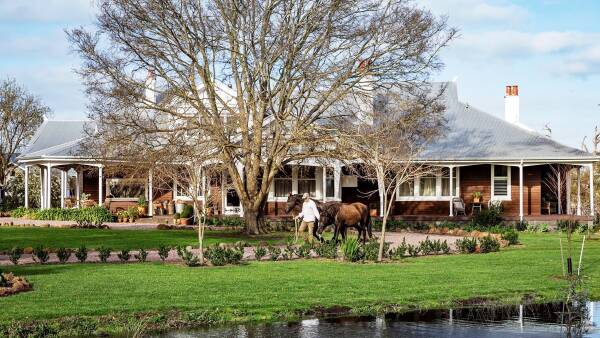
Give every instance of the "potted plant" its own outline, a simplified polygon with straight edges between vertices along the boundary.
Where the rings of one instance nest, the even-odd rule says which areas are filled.
[[[472,194],[473,199],[473,203],[481,203],[482,195],[482,193],[478,191],[477,191]]]
[[[193,207],[190,205],[186,204],[183,209],[183,210],[180,215],[180,224],[183,225],[187,225],[191,224],[191,219],[193,216]]]
[[[123,210],[121,210],[117,212],[117,218],[119,223],[123,222],[124,218],[126,217],[125,213],[127,213]]]
[[[158,215],[161,216],[164,214],[164,210],[161,202],[157,201],[155,201],[154,203],[153,201],[154,215]]]
[[[174,223],[175,225],[180,224],[180,217],[181,219],[180,213],[176,213],[173,215]]]
[[[84,207],[91,207],[95,205],[96,203],[96,202],[90,199],[90,194],[85,193],[81,193],[80,195],[81,205]]]
[[[147,213],[148,202],[145,196],[142,196],[138,198],[137,207],[139,216],[140,215],[146,215]]]
[[[185,205],[185,202],[183,200],[179,199],[178,198],[175,202],[175,211],[176,213],[180,213],[182,212]]]
[[[173,215],[175,212],[175,204],[173,200],[167,202],[167,214],[169,215]]]
[[[138,217],[139,216],[137,207],[133,206],[131,207],[129,207],[127,212],[129,217],[129,222],[133,224]]]

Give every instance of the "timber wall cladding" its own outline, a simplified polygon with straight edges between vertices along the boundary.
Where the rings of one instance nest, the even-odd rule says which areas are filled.
[[[486,206],[491,197],[491,170],[490,165],[481,165],[477,166],[461,167],[460,172],[460,194],[467,205],[468,212],[473,201],[472,194],[477,191],[482,193],[484,206]],[[533,166],[531,167],[524,167],[523,187],[524,205],[524,215],[541,215],[541,173],[543,166]],[[511,200],[502,202],[505,215],[519,215],[519,169],[516,167],[511,167]]]
[[[467,212],[469,214],[473,200],[472,194],[475,192],[482,192],[482,200],[485,208],[491,197],[491,165],[478,165],[474,166],[461,167],[460,172],[460,197],[464,200],[467,207]],[[524,167],[524,215],[541,215],[541,173],[544,166]],[[449,201],[403,201],[394,203],[393,215],[424,215],[447,216],[449,213]],[[511,167],[511,200],[502,202],[504,210],[504,214],[513,216],[519,215],[519,171],[517,167]]]
[[[449,201],[396,201],[393,206],[392,215],[424,215],[445,216],[449,216]]]

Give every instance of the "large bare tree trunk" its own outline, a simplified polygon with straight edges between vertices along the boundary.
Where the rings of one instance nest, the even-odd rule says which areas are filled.
[[[246,208],[245,206],[244,213],[244,217],[246,224],[246,233],[249,235],[256,235],[264,232],[264,215],[261,211],[254,208]]]

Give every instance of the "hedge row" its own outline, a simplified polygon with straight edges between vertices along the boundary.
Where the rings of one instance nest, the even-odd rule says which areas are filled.
[[[34,220],[63,221],[75,221],[79,226],[86,227],[98,227],[107,222],[113,222],[113,217],[109,210],[103,207],[96,206],[94,207],[90,207],[75,209],[63,209],[59,208],[41,209],[28,209],[21,207],[16,209],[11,212],[11,216],[17,218],[25,218]]]

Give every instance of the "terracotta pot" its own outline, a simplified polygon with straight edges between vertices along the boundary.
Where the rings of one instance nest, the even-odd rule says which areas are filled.
[[[123,217],[122,222],[127,222],[128,221],[128,217]]]
[[[180,224],[183,225],[190,225],[191,223],[191,219],[189,218],[181,218],[180,220]]]
[[[378,210],[376,209],[370,209],[370,216],[373,217],[377,217],[378,215]]]
[[[146,215],[146,207],[142,206],[137,206],[137,208],[139,215]]]
[[[474,198],[473,201],[473,203],[480,203],[480,198]]]

